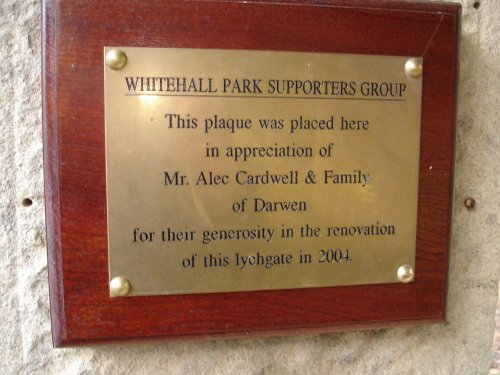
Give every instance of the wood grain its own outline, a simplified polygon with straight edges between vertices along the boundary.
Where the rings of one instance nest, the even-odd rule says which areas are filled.
[[[456,106],[457,53],[460,5],[424,2],[340,0],[272,2],[268,1],[168,1],[152,0],[111,2],[96,0],[77,1],[63,0],[45,0],[42,5],[44,163],[48,259],[53,342],[56,347],[110,341],[146,339],[240,337],[273,335],[294,332],[316,332],[383,327],[409,323],[442,322],[445,318],[452,193]],[[103,47],[112,45],[147,47],[170,47],[240,49],[423,56],[425,67],[424,73],[416,267],[417,277],[415,283],[268,291],[148,297],[111,300],[108,295],[108,272],[105,173]]]

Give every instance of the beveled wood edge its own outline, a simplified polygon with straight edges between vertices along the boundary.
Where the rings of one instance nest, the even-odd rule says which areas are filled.
[[[59,155],[58,132],[57,94],[56,47],[57,12],[54,0],[43,0],[41,4],[42,24],[41,40],[42,56],[41,78],[42,82],[42,109],[43,143],[44,187],[45,203],[46,237],[48,269],[50,311],[52,330],[52,341],[56,348],[66,341],[66,320],[64,300],[64,282],[62,262],[61,234],[59,188]]]
[[[458,95],[459,85],[460,63],[460,46],[461,24],[462,6],[458,7],[453,15],[455,18],[455,52],[454,79],[453,84],[454,88],[453,93],[453,111],[454,109],[453,120],[454,125],[452,128],[452,132],[453,144],[451,152],[450,164],[449,187],[450,193],[448,197],[447,207],[448,207],[447,229],[446,230],[448,235],[446,239],[445,250],[446,254],[445,275],[443,289],[444,319],[447,323],[447,309],[449,277],[450,251],[451,245],[453,218],[454,184],[455,158],[457,130],[456,131],[456,126],[458,119]]]
[[[362,10],[384,10],[434,13],[438,12],[442,14],[456,14],[463,6],[459,3],[453,3],[441,1],[423,0],[250,0],[246,1],[242,0],[211,0],[212,2],[223,3],[247,3],[279,5],[336,7],[339,8],[350,8]],[[186,2],[203,2],[207,0],[176,0]]]
[[[291,328],[261,329],[254,329],[251,331],[241,330],[223,331],[199,334],[195,333],[184,334],[149,336],[121,336],[117,338],[82,339],[78,340],[70,339],[62,339],[56,342],[53,342],[54,348],[65,348],[78,346],[101,345],[119,345],[125,342],[130,343],[162,343],[184,341],[215,341],[230,340],[261,339],[277,337],[283,338],[288,336],[297,335],[330,334],[334,333],[368,331],[391,328],[406,328],[431,324],[441,324],[446,323],[444,311],[439,315],[419,319],[397,320],[380,322],[378,321],[364,321],[363,323],[355,322],[348,324],[331,325],[295,326]]]

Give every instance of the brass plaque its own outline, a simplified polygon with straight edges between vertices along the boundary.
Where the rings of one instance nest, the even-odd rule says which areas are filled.
[[[104,53],[109,268],[112,296],[134,296],[283,289],[385,283],[411,281],[411,275],[401,275],[401,270],[414,271],[415,259],[422,81],[421,60],[410,57],[259,51],[106,47]]]

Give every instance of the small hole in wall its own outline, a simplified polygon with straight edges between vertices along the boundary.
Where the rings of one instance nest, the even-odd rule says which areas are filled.
[[[473,6],[475,9],[479,9],[480,5],[480,2],[479,1],[475,1],[473,4]]]
[[[30,199],[28,198],[24,198],[26,199],[23,199],[22,204],[23,206],[28,207],[32,205],[33,203],[34,202]]]

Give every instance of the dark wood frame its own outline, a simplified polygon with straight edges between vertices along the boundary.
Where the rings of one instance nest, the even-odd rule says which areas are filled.
[[[44,0],[42,17],[44,162],[48,259],[53,342],[55,347],[130,339],[184,338],[195,337],[243,337],[281,334],[291,332],[320,332],[391,326],[412,323],[443,322],[445,318],[453,178],[457,72],[460,5],[448,3],[357,0],[249,1],[159,1]],[[106,45],[299,51],[420,56],[424,56],[423,94],[416,267],[417,277],[415,283],[191,295],[141,297],[109,299],[108,279],[104,128],[103,49]]]

